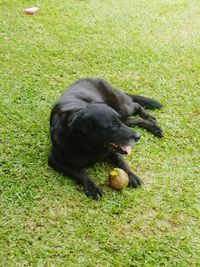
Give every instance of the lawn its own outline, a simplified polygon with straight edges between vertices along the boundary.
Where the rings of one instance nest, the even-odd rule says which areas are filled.
[[[0,3],[0,92],[1,98],[0,113],[1,161],[0,180],[1,206],[0,229],[0,266],[6,267],[19,266],[89,266],[109,266],[113,267],[142,266],[192,267],[200,265],[199,199],[200,107],[200,2],[191,0],[101,0],[53,0],[34,1],[4,0]],[[115,191],[108,186],[108,174],[113,167],[105,164],[99,164],[88,170],[93,180],[103,188],[106,196],[98,202],[86,197],[81,187],[71,180],[52,170],[46,163],[50,147],[49,128],[49,116],[51,108],[63,90],[75,80],[86,77],[102,77],[125,92],[143,94],[159,100],[164,106],[163,110],[153,112],[164,131],[164,137],[160,139],[141,129],[137,129],[142,135],[140,143],[134,147],[131,155],[126,157],[133,170],[144,180],[144,184],[139,190],[125,189],[121,192]],[[40,11],[34,15],[24,15],[23,9],[32,6],[40,7]]]

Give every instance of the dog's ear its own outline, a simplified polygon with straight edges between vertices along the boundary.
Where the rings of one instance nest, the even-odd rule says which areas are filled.
[[[86,109],[80,105],[71,106],[67,105],[66,107],[65,105],[60,108],[60,112],[61,124],[63,128],[67,128],[69,129],[74,126],[73,125],[76,120],[77,119],[81,116],[82,112]]]
[[[79,113],[74,120],[72,125],[72,129],[81,134],[85,134],[91,131],[89,130],[92,129],[92,122],[88,116],[89,115],[85,112],[83,111]]]
[[[65,111],[61,113],[61,124],[63,128],[70,128],[71,126],[78,116],[78,114],[76,112],[72,111]]]
[[[79,117],[82,112],[82,107],[75,107],[63,106],[60,110],[60,114],[61,124],[63,128],[70,128],[72,127],[75,120]]]

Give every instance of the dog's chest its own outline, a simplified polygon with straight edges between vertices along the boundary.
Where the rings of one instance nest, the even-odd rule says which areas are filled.
[[[70,150],[69,147],[68,148],[65,152],[65,158],[69,165],[70,164],[80,168],[85,168],[89,167],[102,160],[109,154],[109,151],[108,151],[104,149],[88,150],[80,147],[75,149],[72,149],[72,146]],[[70,154],[69,152],[70,151]]]

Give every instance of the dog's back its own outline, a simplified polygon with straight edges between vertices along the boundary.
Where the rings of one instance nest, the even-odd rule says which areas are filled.
[[[69,87],[61,96],[59,103],[61,105],[66,107],[64,108],[71,107],[71,103],[75,104],[80,107],[83,108],[92,103],[104,103],[106,104],[115,110],[123,117],[127,117],[131,115],[132,111],[131,104],[132,106],[132,100],[129,96],[118,90],[114,88],[106,81],[102,79],[98,78],[89,78],[87,79],[81,79],[76,82]]]

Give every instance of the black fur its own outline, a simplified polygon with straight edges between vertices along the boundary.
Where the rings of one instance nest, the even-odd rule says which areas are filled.
[[[84,169],[92,165],[101,160],[107,160],[117,167],[121,168],[129,175],[129,187],[137,187],[141,185],[141,179],[133,173],[125,161],[122,155],[130,152],[130,145],[135,143],[140,139],[140,134],[128,127],[136,125],[146,129],[158,137],[162,137],[162,131],[156,123],[155,118],[146,111],[143,107],[153,109],[163,107],[160,103],[150,98],[137,95],[127,95],[114,88],[102,79],[81,79],[72,85],[63,93],[51,112],[50,123],[50,128],[52,147],[49,157],[48,162],[54,169],[61,172],[65,175],[73,178],[85,187],[85,193],[95,199],[103,196],[103,191],[89,178]],[[138,115],[141,117],[137,119],[129,118],[133,115]]]

